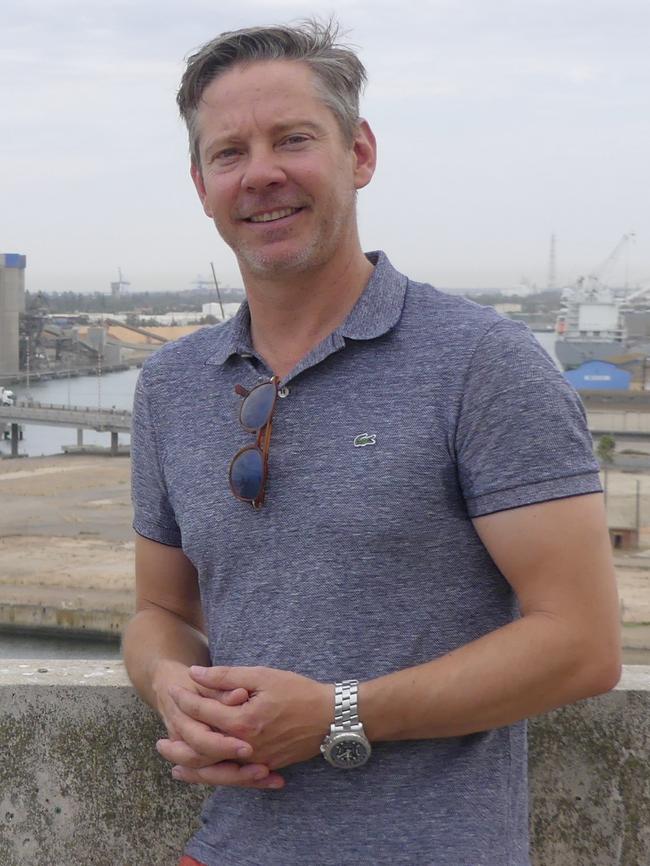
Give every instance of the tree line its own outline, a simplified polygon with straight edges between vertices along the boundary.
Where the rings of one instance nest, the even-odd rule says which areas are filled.
[[[31,293],[26,291],[26,310],[30,312],[40,312],[46,314],[98,313],[114,314],[131,312],[142,316],[151,315],[162,315],[171,311],[180,312],[200,312],[203,304],[219,301],[215,289],[197,289],[174,292],[150,292],[126,293],[114,296],[99,292],[85,293],[68,291]],[[243,298],[243,289],[220,289],[222,302],[240,302]]]

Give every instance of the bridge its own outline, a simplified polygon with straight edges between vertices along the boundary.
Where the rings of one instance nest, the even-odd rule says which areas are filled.
[[[35,424],[65,427],[77,429],[77,446],[83,446],[83,430],[88,429],[100,432],[111,432],[111,455],[118,455],[118,433],[130,433],[131,425],[131,412],[127,410],[86,407],[68,406],[35,402],[20,402],[12,406],[0,406],[0,426],[11,426],[11,457],[18,457],[19,429],[21,425]]]

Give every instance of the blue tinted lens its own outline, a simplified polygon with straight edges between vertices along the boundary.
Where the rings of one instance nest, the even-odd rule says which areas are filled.
[[[268,382],[254,388],[244,400],[241,407],[240,416],[240,421],[245,428],[252,431],[256,431],[263,427],[268,422],[272,412],[276,395],[276,386],[274,382]]]
[[[243,499],[252,501],[258,498],[262,490],[264,476],[263,457],[260,449],[252,447],[239,453],[233,461],[230,470],[230,480],[233,491]]]

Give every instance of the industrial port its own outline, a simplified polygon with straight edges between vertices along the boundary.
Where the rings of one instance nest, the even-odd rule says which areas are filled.
[[[147,327],[139,326],[140,317],[134,312],[120,312],[122,304],[132,299],[122,293],[129,284],[118,269],[118,280],[110,283],[110,306],[114,313],[58,312],[49,310],[47,298],[39,295],[30,298],[25,289],[26,256],[11,253],[0,255],[0,436],[11,442],[10,456],[18,457],[23,427],[28,424],[75,428],[77,432],[77,443],[66,447],[67,451],[87,453],[98,449],[84,444],[84,429],[110,433],[110,452],[114,457],[123,451],[117,436],[130,430],[130,411],[124,406],[120,412],[115,407],[101,405],[101,381],[106,375],[139,367],[150,354],[166,343],[232,314],[240,302],[223,301],[214,275],[214,290],[218,300],[205,302],[193,310],[152,315],[150,310],[146,319]],[[69,380],[82,376],[95,378],[98,383],[97,402],[90,406],[64,405],[50,401],[35,400],[30,389],[37,383],[60,379]]]
[[[27,308],[25,286],[26,257],[18,254],[0,254],[0,386],[6,387],[18,383],[28,384],[37,380],[86,375],[100,375],[140,365],[151,353],[165,343],[195,329],[199,325],[161,325],[145,328],[126,322],[127,316],[89,315],[80,313],[60,314],[50,312],[37,301]],[[119,281],[111,283],[112,299],[119,298],[121,289],[126,283],[120,276]]]

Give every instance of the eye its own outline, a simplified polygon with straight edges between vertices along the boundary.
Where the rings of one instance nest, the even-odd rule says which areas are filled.
[[[309,137],[304,134],[296,133],[285,137],[282,142],[285,145],[294,146],[298,146],[308,141]]]
[[[219,165],[228,165],[235,161],[241,153],[241,151],[233,147],[228,147],[218,151],[211,157],[210,162]]]

